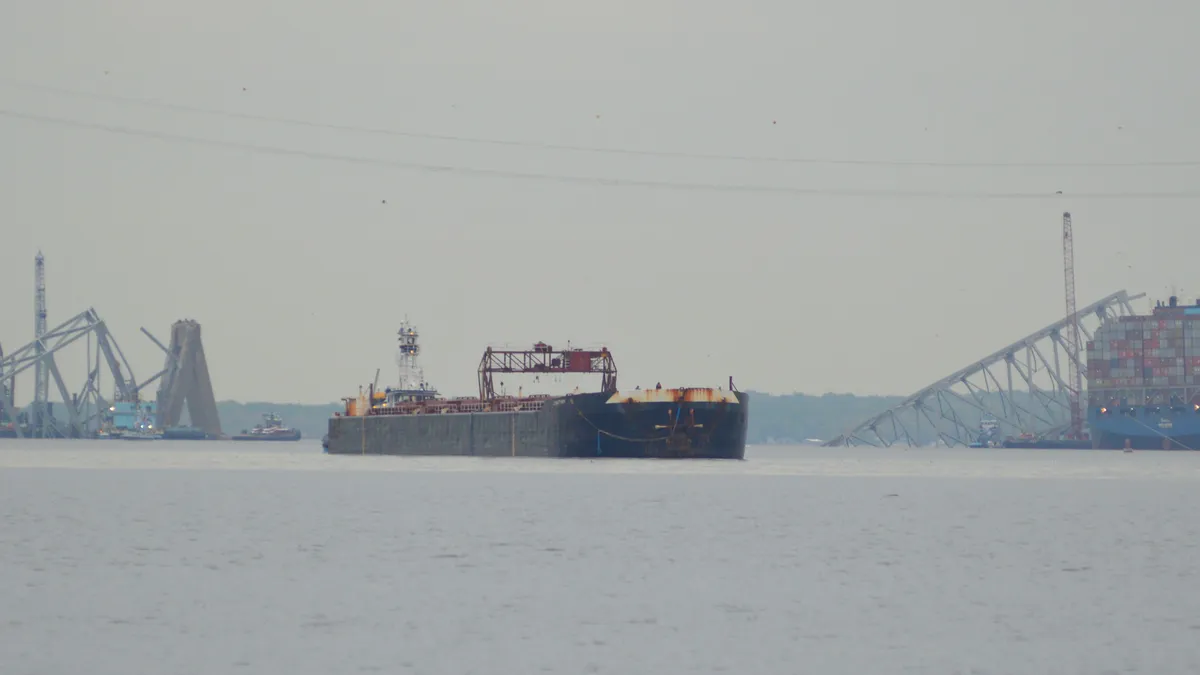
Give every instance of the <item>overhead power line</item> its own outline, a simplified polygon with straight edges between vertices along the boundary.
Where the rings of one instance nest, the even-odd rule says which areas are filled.
[[[176,111],[290,125],[395,137],[548,150],[700,160],[821,165],[952,168],[1142,168],[1199,167],[1200,159],[1129,161],[1079,161],[1075,162],[999,161],[952,161],[831,158],[685,152],[647,149],[601,147],[491,138],[335,124],[185,105],[155,100],[68,89],[0,77],[0,83],[12,87]]]
[[[867,189],[810,188],[763,185],[657,181],[527,172],[398,161],[385,159],[211,139],[110,125],[0,109],[0,116],[47,124],[100,131],[123,135],[268,154],[405,169],[433,173],[451,173],[487,177],[626,187],[638,187],[694,191],[756,193],[845,197],[1040,200],[1069,198],[1073,200],[1088,199],[1200,199],[1200,192],[1072,192],[1065,195],[1059,192],[970,192]]]

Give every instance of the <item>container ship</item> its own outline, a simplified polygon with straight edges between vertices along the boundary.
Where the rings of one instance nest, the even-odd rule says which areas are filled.
[[[1139,449],[1190,450],[1200,449],[1200,299],[1192,306],[1180,305],[1176,296],[1171,296],[1166,304],[1159,302],[1150,315],[1116,317],[1106,320],[1087,344],[1088,402],[1088,421],[1093,448],[1114,449],[1122,448]]]
[[[744,459],[749,396],[736,390],[730,377],[729,388],[663,388],[660,383],[648,389],[618,390],[615,361],[606,346],[596,350],[571,349],[557,350],[541,341],[528,350],[498,350],[487,348],[478,366],[479,395],[475,397],[445,398],[426,381],[418,360],[420,350],[418,330],[405,319],[399,332],[400,386],[377,391],[374,384],[356,397],[344,398],[345,410],[330,418],[324,446],[329,454],[654,458]],[[600,374],[600,391],[557,396],[497,394],[493,381],[494,374]]]

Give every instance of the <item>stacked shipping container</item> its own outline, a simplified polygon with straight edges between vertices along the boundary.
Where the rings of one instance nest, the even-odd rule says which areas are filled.
[[[1191,388],[1200,385],[1200,368],[1195,367],[1195,363],[1200,363],[1197,359],[1200,355],[1200,315],[1187,316],[1183,321],[1182,341],[1184,352],[1184,386]]]
[[[1147,388],[1159,389],[1184,386],[1185,370],[1184,317],[1156,318],[1151,317],[1144,322],[1144,381]]]
[[[1089,390],[1139,388],[1143,387],[1143,352],[1144,330],[1141,317],[1121,317],[1118,322],[1107,321],[1096,331],[1092,341],[1087,343],[1087,376]]]
[[[1114,398],[1145,398],[1147,403],[1169,401],[1173,392],[1168,390],[1200,386],[1200,313],[1180,313],[1169,315],[1131,316],[1105,321],[1087,345],[1087,373],[1089,397],[1093,405],[1102,405]]]

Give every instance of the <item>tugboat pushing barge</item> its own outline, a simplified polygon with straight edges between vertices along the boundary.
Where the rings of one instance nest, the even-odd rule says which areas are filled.
[[[478,367],[479,397],[443,398],[426,380],[417,359],[420,351],[418,330],[406,320],[399,331],[400,387],[376,391],[373,384],[366,393],[344,399],[345,411],[332,416],[323,444],[329,454],[656,458],[744,459],[749,403],[748,394],[736,390],[730,377],[729,388],[665,388],[618,390],[615,362],[608,348],[556,350],[541,341],[530,350],[507,351],[487,348]],[[493,385],[493,374],[601,374],[601,391],[560,396],[498,396]]]

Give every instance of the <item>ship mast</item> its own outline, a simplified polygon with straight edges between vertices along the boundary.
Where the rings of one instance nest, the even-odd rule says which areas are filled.
[[[419,344],[419,332],[406,316],[398,332],[399,350],[397,356],[397,363],[399,367],[399,389],[404,390],[420,390],[426,388],[423,370],[419,364],[418,359],[420,349]]]

